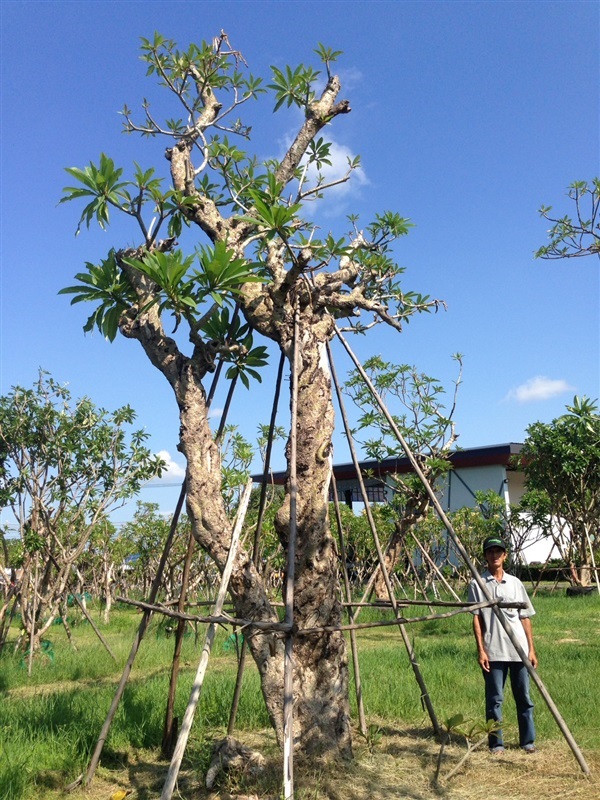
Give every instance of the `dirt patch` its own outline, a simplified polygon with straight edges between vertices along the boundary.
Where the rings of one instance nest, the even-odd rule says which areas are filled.
[[[430,731],[382,725],[378,741],[369,745],[356,735],[355,760],[348,764],[295,761],[296,800],[388,800],[392,798],[407,800],[570,800],[590,800],[600,797],[600,752],[588,752],[584,754],[592,773],[591,779],[585,777],[566,743],[562,741],[542,742],[534,755],[527,755],[518,748],[508,748],[503,756],[491,756],[486,749],[476,750],[449,782],[445,777],[465,754],[465,746],[459,743],[452,744],[446,749],[440,773],[440,784],[437,790],[433,785],[439,746]],[[243,778],[231,776],[212,793],[204,788],[202,771],[188,765],[182,770],[175,797],[179,800],[247,800],[251,798],[274,800],[280,796],[281,759],[274,747],[271,732],[238,734],[247,745],[261,750],[267,757],[267,769],[259,783],[252,785]],[[130,800],[149,800],[160,795],[168,765],[145,750],[127,754],[127,763],[112,769],[101,765],[90,787],[73,791],[68,797],[74,800],[109,800],[118,789],[131,789]],[[55,783],[48,780],[44,792],[37,796],[54,800],[65,797]]]

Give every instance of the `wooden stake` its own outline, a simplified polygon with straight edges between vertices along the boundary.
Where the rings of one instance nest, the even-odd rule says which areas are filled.
[[[283,741],[283,788],[284,800],[293,800],[294,792],[293,757],[294,744],[293,727],[293,678],[294,674],[293,655],[293,612],[297,523],[297,474],[296,469],[297,447],[298,368],[299,362],[299,306],[296,300],[294,320],[293,348],[291,378],[290,467],[290,516],[287,558],[287,570],[285,590],[285,623],[291,627],[285,637],[284,662]]]
[[[136,656],[152,615],[152,611],[145,611],[141,620],[131,648],[129,656],[110,708],[103,726],[83,782],[87,787],[93,778],[111,725],[130,674]],[[176,508],[172,520],[170,529],[150,592],[149,598],[151,603],[155,602],[162,580],[163,573],[176,531],[177,524],[182,507],[186,492],[184,479]]]
[[[161,795],[161,800],[171,800],[175,786],[199,699],[217,626],[212,622],[208,627],[200,661],[171,762]],[[235,559],[252,487],[251,479],[247,484],[241,498],[230,544],[229,551],[223,572],[220,586],[214,609],[214,614],[219,615],[224,604]]]

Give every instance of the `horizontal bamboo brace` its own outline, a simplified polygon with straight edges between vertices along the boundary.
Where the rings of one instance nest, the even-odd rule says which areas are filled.
[[[457,601],[425,600],[427,599],[417,600],[404,599],[397,602],[397,607],[419,606],[458,607],[472,608],[474,602],[466,601]],[[345,607],[363,607],[380,608],[384,609],[392,607],[390,600],[378,600],[370,602],[345,602],[341,604]],[[514,607],[523,608],[527,605],[523,602],[517,603],[506,603],[499,601],[497,604],[501,607]]]
[[[442,619],[492,606],[497,606],[503,608],[526,608],[527,604],[522,602],[516,603],[510,603],[502,601],[481,601],[483,602],[469,604],[463,603],[455,610],[440,614],[434,614],[417,617],[405,617],[399,616],[391,620],[382,620],[348,625],[332,626],[325,626],[318,628],[297,629],[296,635],[313,635],[318,633],[340,631],[346,631],[380,627],[386,627],[401,624],[407,624]],[[452,604],[457,606],[460,604]]]
[[[237,618],[224,614],[217,616],[210,615],[206,616],[202,616],[182,613],[169,609],[161,605],[153,605],[140,601],[136,601],[122,597],[115,597],[116,601],[144,609],[145,610],[162,614],[175,619],[181,619],[197,623],[203,623],[225,625],[231,625],[242,628],[247,627],[252,627],[265,632],[286,632],[290,630],[291,626],[285,623],[267,622],[247,620]]]
[[[434,614],[417,617],[405,617],[399,616],[391,620],[382,620],[348,625],[326,626],[301,629],[294,628],[293,633],[300,636],[313,635],[328,632],[347,631],[414,623],[448,618],[463,613],[475,611],[484,608],[494,606],[501,608],[526,608],[528,604],[521,602],[509,602],[497,600],[474,603],[444,603],[453,606],[457,609],[441,614]],[[154,605],[121,597],[115,597],[117,601],[176,619],[182,619],[190,622],[225,625],[230,625],[241,628],[253,628],[260,632],[266,633],[275,632],[287,632],[293,629],[291,625],[282,622],[278,623],[248,620],[237,618],[224,614],[217,616],[203,616],[181,613],[167,608],[161,605]],[[373,607],[382,607],[377,602]]]

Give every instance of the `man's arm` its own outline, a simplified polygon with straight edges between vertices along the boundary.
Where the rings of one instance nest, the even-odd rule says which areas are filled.
[[[484,647],[483,638],[483,631],[480,614],[473,615],[473,631],[477,645],[478,657],[478,661],[482,669],[486,672],[490,671],[489,659]]]
[[[521,622],[527,639],[528,649],[528,657],[534,668],[537,668],[538,661],[534,646],[533,639],[532,624],[530,618],[526,617],[527,618],[521,618]]]

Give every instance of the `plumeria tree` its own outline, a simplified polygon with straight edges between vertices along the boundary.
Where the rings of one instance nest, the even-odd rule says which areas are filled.
[[[344,237],[320,233],[306,207],[326,199],[330,188],[349,179],[360,163],[352,158],[343,177],[329,180],[326,172],[332,156],[327,130],[350,111],[350,102],[339,99],[341,83],[331,68],[341,54],[319,44],[315,52],[317,64],[272,69],[269,83],[253,75],[224,32],[212,41],[182,49],[159,34],[142,41],[142,57],[149,73],[170,96],[175,108],[173,117],[162,119],[145,100],[139,118],[127,106],[122,110],[126,132],[165,139],[169,176],[165,181],[151,168],[136,166],[130,177],[106,155],[84,168],[68,168],[74,184],[66,189],[64,200],[85,202],[79,224],[107,226],[113,211],[130,218],[139,241],[136,247],[114,247],[99,264],[87,264],[74,285],[63,290],[76,302],[89,301],[94,307],[85,329],[97,328],[111,341],[118,334],[135,341],[172,389],[180,415],[180,450],[187,460],[187,511],[195,538],[222,572],[232,532],[231,512],[222,494],[221,452],[209,422],[205,382],[219,360],[226,363],[228,377],[249,385],[266,361],[266,349],[257,336],[271,340],[290,361],[297,351],[297,479],[294,620],[298,629],[338,625],[341,619],[335,546],[330,529],[328,504],[334,415],[325,344],[335,335],[337,321],[360,333],[381,322],[399,332],[408,318],[437,305],[429,298],[404,290],[392,251],[393,243],[409,231],[409,221],[394,212],[383,212],[361,226],[354,216]],[[341,631],[297,637],[295,648],[295,744],[305,752],[351,754],[346,645]],[[303,115],[290,145],[281,158],[262,160],[250,152],[251,125],[240,116],[252,102],[265,98],[268,104],[265,113],[299,108]],[[260,673],[264,699],[280,743],[283,738],[283,641],[272,633],[249,636],[249,646]],[[249,549],[242,547],[237,555],[229,588],[238,617],[264,622],[279,620]],[[283,546],[287,547],[290,525],[290,481],[274,525]],[[185,253],[177,244],[178,238],[194,241],[195,249]],[[262,152],[274,152],[276,143],[257,142]]]
[[[527,436],[518,459],[525,475],[526,492],[521,501],[522,509],[554,543],[561,556],[569,565],[574,584],[589,585],[596,556],[599,551],[600,490],[600,418],[596,402],[584,397],[575,397],[572,405],[567,406],[567,413],[548,423],[537,422],[527,427]]]
[[[161,473],[164,462],[151,454],[145,444],[148,435],[142,431],[128,433],[136,415],[128,405],[110,413],[97,407],[86,397],[72,404],[69,389],[42,372],[33,388],[14,387],[7,395],[0,397],[0,500],[3,506],[12,508],[19,527],[21,551],[18,559],[12,558],[13,565],[24,568],[20,589],[21,618],[33,652],[37,649],[41,638],[55,620],[66,597],[74,568],[83,557],[96,526],[105,524],[107,514],[135,495],[142,484]]]
[[[600,178],[596,177],[591,181],[575,181],[568,187],[567,194],[574,210],[570,215],[556,216],[551,206],[541,206],[539,214],[552,224],[548,232],[549,243],[536,250],[536,257],[547,259],[560,259],[587,256],[593,254],[600,256]]]
[[[404,437],[428,482],[433,485],[451,470],[450,454],[457,437],[453,418],[462,374],[462,356],[458,353],[453,357],[459,367],[448,409],[444,404],[445,390],[440,381],[424,374],[411,365],[387,362],[378,355],[368,359],[363,366],[372,383],[391,411],[395,424]],[[390,505],[394,528],[387,543],[385,558],[387,570],[391,573],[397,566],[404,550],[414,551],[414,541],[408,535],[427,516],[431,503],[422,481],[412,470],[405,472],[386,475],[386,483],[392,494]],[[379,461],[397,456],[400,446],[387,421],[381,413],[358,371],[354,371],[344,387],[360,411],[355,434],[363,438],[363,447],[370,458]],[[387,599],[386,585],[382,573],[378,570],[375,585],[377,596],[381,599]]]

